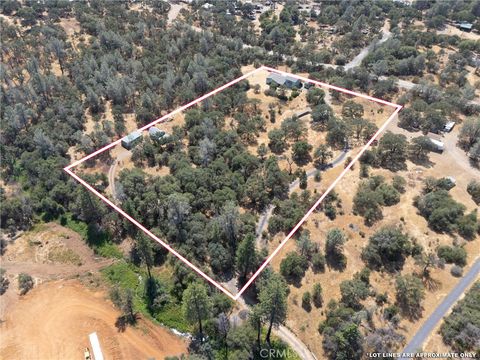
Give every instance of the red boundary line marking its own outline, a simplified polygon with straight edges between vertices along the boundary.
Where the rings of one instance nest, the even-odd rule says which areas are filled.
[[[280,244],[265,261],[243,287],[236,296],[237,299],[243,293],[270,262],[273,258],[283,247],[286,243],[296,232],[324,199],[333,189],[336,185],[350,169],[353,165],[361,156],[373,142],[377,136],[381,134],[402,108],[400,105],[396,109],[382,126],[348,165],[344,169],[340,175],[336,178],[317,201],[307,212],[300,221],[290,232]]]
[[[290,76],[298,79],[318,85],[325,88],[331,89],[362,98],[385,105],[397,108],[355,157],[344,169],[341,174],[337,177],[322,195],[268,258],[263,263],[236,295],[234,295],[219,283],[214,280],[165,242],[159,238],[110,200],[100,193],[84,180],[73,172],[72,168],[120,143],[123,137],[76,161],[64,168],[66,172],[103,201],[135,225],[147,235],[164,247],[193,270],[221,291],[234,300],[238,299],[258,276],[274,257],[303,224],[311,214],[344,176],[378,136],[381,134],[402,108],[403,106],[380,99],[339,87],[290,73],[265,66],[262,66],[241,76],[188,103],[140,128],[136,131],[143,131],[156,124],[164,122],[174,115],[181,112],[215,94],[243,80],[259,71],[264,70]]]
[[[181,260],[200,275],[220,290],[233,299],[236,300],[235,296],[222,286],[207,275],[192,263],[180,254],[168,244],[160,239],[136,220],[115,204],[103,195],[101,194],[89,184],[69,169],[65,169],[66,172],[78,181],[83,185],[89,190],[96,195],[103,201],[110,206],[143,231],[147,235],[160,244]]]

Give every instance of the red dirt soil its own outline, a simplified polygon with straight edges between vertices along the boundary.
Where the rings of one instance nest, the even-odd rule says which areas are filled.
[[[128,327],[122,333],[114,326],[119,313],[110,302],[105,300],[105,293],[98,291],[92,292],[75,279],[68,281],[57,281],[46,283],[32,290],[13,305],[0,326],[0,359],[82,359],[85,347],[90,347],[88,335],[93,332],[97,332],[103,354],[105,359],[141,359],[152,358],[161,359],[165,357],[187,353],[186,342],[171,333],[167,329],[154,325],[148,320],[140,319],[135,327]]]

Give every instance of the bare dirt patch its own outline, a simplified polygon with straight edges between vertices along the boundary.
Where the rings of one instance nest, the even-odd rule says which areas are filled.
[[[62,18],[59,23],[61,27],[65,30],[66,34],[70,37],[76,33],[80,33],[81,29],[81,26],[79,22],[76,18],[72,17],[73,18]]]
[[[101,291],[89,291],[76,280],[51,282],[40,286],[30,292],[14,305],[1,324],[0,351],[4,359],[80,359],[85,348],[90,347],[88,335],[93,332],[97,332],[102,350],[106,359],[163,358],[167,356],[179,355],[187,352],[185,341],[177,337],[166,329],[155,325],[141,318],[135,328],[129,327],[122,333],[115,326],[119,313],[110,302],[105,300],[105,293]]]
[[[451,25],[446,25],[445,29],[440,31],[436,31],[440,34],[443,34],[452,36],[456,35],[460,37],[463,40],[467,39],[468,40],[480,40],[480,35],[474,32],[468,32],[462,31],[459,29]]]
[[[75,232],[56,223],[39,224],[30,231],[25,233],[9,244],[8,244],[2,257],[2,266],[14,269],[16,264],[59,265],[74,265],[79,267],[84,265],[93,270],[98,262],[92,250],[87,246],[82,238]]]

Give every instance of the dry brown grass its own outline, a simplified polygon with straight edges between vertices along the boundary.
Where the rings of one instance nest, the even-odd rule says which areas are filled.
[[[342,273],[329,268],[323,273],[314,274],[309,268],[299,288],[290,285],[288,325],[314,352],[320,359],[325,357],[321,344],[322,337],[317,330],[319,323],[325,319],[324,308],[319,309],[313,308],[309,314],[301,306],[301,297],[306,290],[311,291],[314,283],[320,283],[323,289],[324,305],[332,299],[339,300],[340,296],[339,286],[342,281],[351,279],[354,273],[359,271],[365,266],[361,258],[361,251],[368,241],[368,237],[384,225],[399,225],[428,250],[434,251],[438,245],[452,244],[452,237],[446,234],[438,234],[429,229],[426,220],[418,214],[413,204],[413,198],[420,193],[423,179],[428,176],[445,177],[445,166],[450,168],[450,175],[452,166],[432,157],[436,165],[426,170],[408,162],[408,169],[398,173],[408,180],[408,187],[399,204],[383,209],[384,219],[371,227],[365,226],[361,217],[352,215],[352,200],[360,181],[358,167],[343,178],[335,189],[342,200],[342,209],[344,213],[331,222],[323,213],[313,213],[303,227],[310,230],[312,239],[324,250],[326,233],[335,226],[345,231],[349,239],[345,245],[344,252],[347,258],[347,267]],[[431,270],[431,277],[436,286],[428,290],[423,304],[424,310],[421,318],[417,321],[402,320],[400,326],[401,332],[408,340],[419,328],[424,321],[459,280],[450,275],[451,264],[442,269]],[[380,293],[387,292],[390,303],[394,302],[395,276],[373,272],[370,279],[373,288]],[[475,205],[466,191],[467,179],[459,179],[458,185],[451,192],[453,197],[467,206],[468,211],[474,209]],[[480,254],[480,237],[466,243],[465,247],[468,253],[468,265],[472,263]],[[276,270],[288,251],[295,251],[295,240],[291,239],[271,263]],[[317,189],[319,195],[337,174],[327,172],[320,185],[309,180],[309,190]],[[413,260],[408,258],[401,274],[406,274],[419,271]],[[374,319],[376,326],[383,326],[380,309],[376,309]],[[283,238],[283,235],[278,235],[269,243],[272,251]],[[394,174],[385,170],[376,170],[374,174],[382,174],[388,181]],[[368,298],[364,304],[367,308],[377,307],[372,298]],[[358,227],[358,231],[354,231],[348,226],[353,223]],[[366,233],[364,239],[360,235],[360,231]]]

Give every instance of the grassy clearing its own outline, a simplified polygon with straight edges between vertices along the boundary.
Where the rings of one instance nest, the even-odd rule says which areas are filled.
[[[48,259],[53,262],[57,263],[68,264],[73,264],[79,266],[83,264],[81,259],[79,255],[72,250],[59,247],[58,247],[51,249],[48,254]]]
[[[104,268],[101,272],[105,278],[110,284],[118,286],[123,289],[130,289],[134,291],[134,305],[136,310],[149,318],[154,319],[165,326],[176,329],[182,332],[187,332],[191,331],[191,327],[184,318],[180,304],[173,302],[169,302],[162,310],[155,314],[151,314],[148,310],[145,298],[144,282],[147,275],[144,270],[132,264],[125,261],[121,261]],[[173,286],[171,280],[166,276],[164,272],[161,272],[159,278],[162,283],[166,285],[170,291]]]
[[[92,247],[95,253],[103,257],[120,259],[123,258],[123,254],[116,245],[112,243],[108,235],[104,232],[100,231],[93,226],[87,224],[79,220],[73,219],[71,214],[68,214],[60,219],[60,224],[80,234],[90,247]]]

